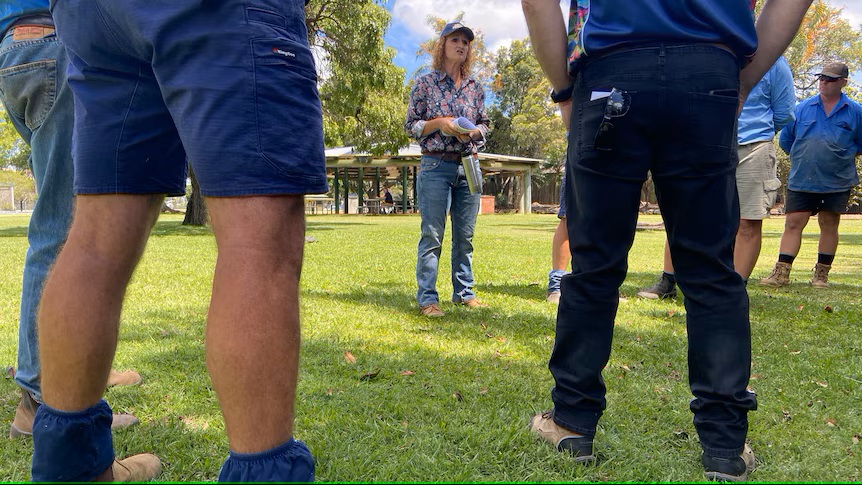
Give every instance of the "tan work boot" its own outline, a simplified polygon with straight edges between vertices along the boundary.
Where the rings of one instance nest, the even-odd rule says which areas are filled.
[[[810,283],[812,287],[817,288],[829,288],[828,278],[828,274],[831,268],[831,265],[816,263],[814,269],[814,273]]]
[[[592,464],[596,461],[596,457],[593,451],[593,439],[574,432],[560,426],[553,421],[553,409],[533,416],[530,422],[530,430],[539,437],[545,441],[551,444],[559,451],[565,451],[572,454],[576,463]]]
[[[161,470],[161,463],[158,457],[152,454],[143,453],[131,456],[121,460],[115,460],[110,468],[100,475],[93,481],[126,482],[140,482],[152,480],[160,474]]]
[[[25,437],[32,436],[33,424],[36,412],[40,404],[31,397],[29,392],[22,390],[22,397],[17,408],[11,425],[9,434],[10,438]],[[111,429],[114,430],[125,428],[133,425],[139,422],[138,418],[130,414],[113,414]]]
[[[469,300],[462,300],[459,305],[465,306],[469,308],[481,308],[488,307],[488,305],[482,302],[478,298],[474,298]]]
[[[427,317],[442,317],[446,314],[439,308],[438,304],[434,303],[421,307],[420,310],[421,314]]]
[[[108,387],[117,386],[134,386],[142,383],[142,378],[140,374],[132,370],[120,372],[111,369],[107,385]]]
[[[789,275],[791,270],[791,264],[783,262],[776,262],[776,263],[771,272],[767,277],[760,280],[760,284],[762,285],[774,287],[781,287],[789,285],[790,283]]]

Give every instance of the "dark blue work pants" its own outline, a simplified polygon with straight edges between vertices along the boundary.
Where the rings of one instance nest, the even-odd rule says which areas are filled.
[[[716,456],[737,457],[743,448],[748,427],[747,412],[756,408],[756,397],[746,389],[750,377],[751,345],[747,295],[742,278],[734,271],[732,253],[740,215],[735,179],[737,161],[735,125],[739,68],[738,60],[730,52],[711,45],[656,45],[619,51],[586,61],[576,77],[568,152],[566,200],[573,272],[562,279],[562,293],[557,320],[556,341],[549,365],[554,378],[555,421],[566,428],[592,437],[606,404],[606,389],[601,374],[609,359],[620,286],[626,277],[628,253],[634,240],[641,186],[651,170],[679,284],[685,295],[689,351],[688,356],[690,386],[694,397],[690,405],[704,452]],[[625,91],[626,105],[619,109],[606,110],[607,98],[602,95],[613,87]],[[606,133],[600,150],[595,146],[596,134],[604,121]]]

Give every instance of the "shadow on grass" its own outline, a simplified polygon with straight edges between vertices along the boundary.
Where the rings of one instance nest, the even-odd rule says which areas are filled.
[[[0,229],[0,237],[26,237],[28,232],[27,225],[23,226],[19,226]]]

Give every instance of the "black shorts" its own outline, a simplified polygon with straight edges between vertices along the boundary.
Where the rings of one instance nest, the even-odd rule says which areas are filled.
[[[787,193],[785,207],[785,213],[798,212],[809,212],[814,215],[821,211],[840,213],[845,212],[851,192],[851,189],[843,192],[823,193],[800,192],[787,189]]]

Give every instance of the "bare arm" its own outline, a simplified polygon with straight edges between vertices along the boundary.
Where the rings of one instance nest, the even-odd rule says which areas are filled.
[[[555,91],[559,92],[569,87],[574,82],[568,73],[567,60],[567,37],[564,19],[557,0],[521,0],[522,7],[526,20],[533,49],[543,71]]]
[[[756,23],[758,39],[758,49],[753,60],[740,74],[740,96],[741,104],[746,99],[750,91],[770,68],[776,60],[785,50],[796,34],[803,18],[813,0],[766,0],[766,1]]]

